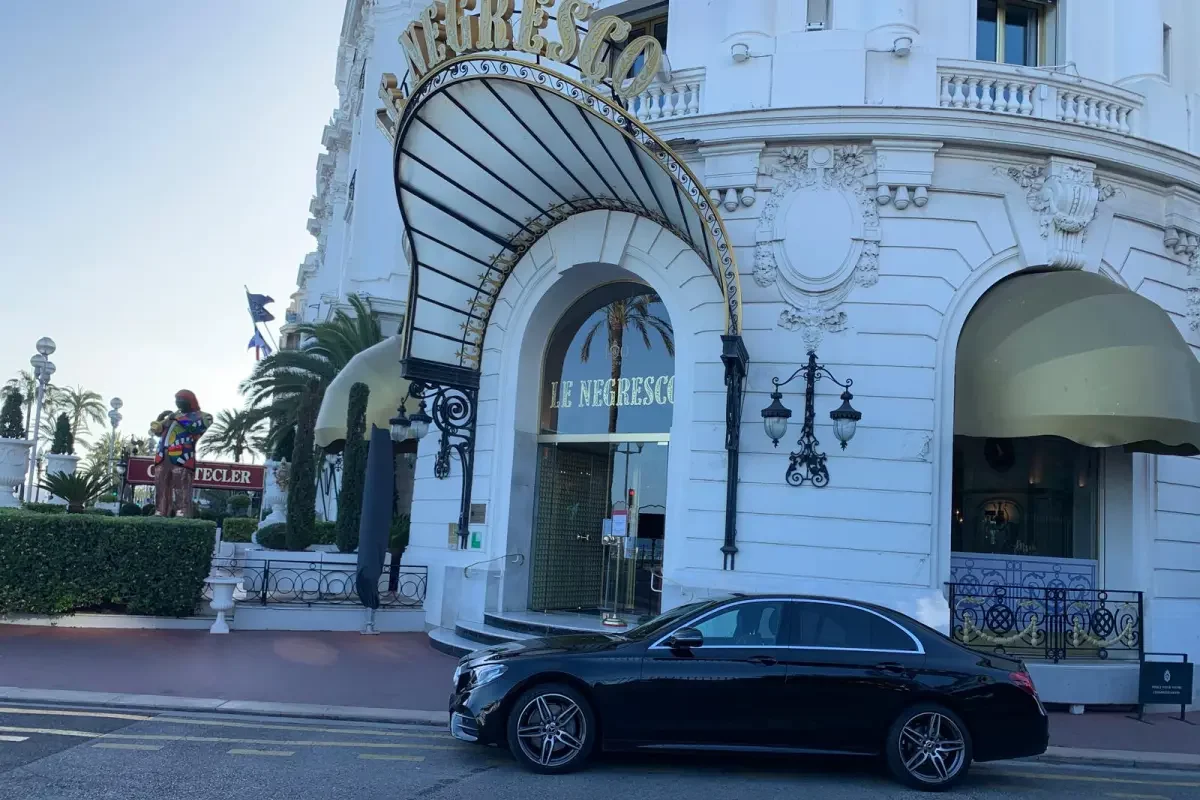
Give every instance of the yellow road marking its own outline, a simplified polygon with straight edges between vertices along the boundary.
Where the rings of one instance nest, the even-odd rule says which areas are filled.
[[[1066,774],[1018,772],[1005,770],[995,770],[987,773],[1005,777],[1026,778],[1036,780],[1049,780],[1123,784],[1150,786],[1184,788],[1200,788],[1200,782],[1194,781],[1143,780],[1131,778],[1107,777],[1084,775]]]
[[[13,733],[24,733],[92,738],[98,737],[100,734],[92,732],[45,728],[38,728],[7,726],[0,726],[0,732]]]
[[[0,735],[0,742],[8,742],[17,743],[27,741],[29,737],[22,736]]]
[[[263,756],[272,757],[289,757],[294,755],[294,751],[265,750],[251,749],[241,749],[235,748],[227,751],[228,754],[233,755]]]
[[[105,718],[138,721],[144,721],[154,719],[150,716],[111,712],[99,712],[28,708],[0,707],[0,714],[18,714],[42,716],[61,716]]]
[[[438,733],[386,731],[359,727],[329,727],[304,724],[289,725],[208,719],[170,715],[151,716],[104,712],[58,710],[31,708],[0,707],[0,714],[19,714],[37,716],[63,716],[105,718],[135,721],[149,721],[176,724],[291,731],[296,730],[331,733],[350,733],[369,736],[443,739],[448,737],[449,733]]]
[[[425,760],[424,756],[418,756],[398,754],[359,753],[358,759],[369,760],[404,761],[417,762],[422,762]]]
[[[316,747],[350,747],[370,749],[391,749],[395,748],[435,750],[460,750],[458,745],[439,745],[411,742],[365,742],[309,740],[282,740],[247,738],[213,737],[191,736],[163,734],[145,734],[99,733],[84,731],[59,729],[27,728],[11,726],[0,726],[0,732],[15,733],[29,733],[115,740],[133,740],[205,743],[218,743],[297,746]]]
[[[162,745],[152,745],[125,743],[100,743],[92,745],[93,748],[106,749],[134,750],[141,751],[158,751],[162,749]]]

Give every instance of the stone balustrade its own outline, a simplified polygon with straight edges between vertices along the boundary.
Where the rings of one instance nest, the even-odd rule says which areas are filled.
[[[629,103],[629,109],[639,121],[650,123],[663,119],[693,116],[701,114],[704,77],[704,68],[676,71],[669,82],[656,81],[645,91]]]
[[[1126,135],[1138,135],[1137,118],[1145,100],[1140,94],[1058,71],[976,61],[941,59],[938,63],[938,103],[940,107],[972,110],[1050,120],[1105,130]]]

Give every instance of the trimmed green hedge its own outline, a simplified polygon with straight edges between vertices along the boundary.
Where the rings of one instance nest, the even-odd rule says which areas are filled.
[[[258,524],[258,520],[253,518],[235,517],[225,517],[222,527],[222,541],[229,542],[246,543],[251,542],[252,535]]]
[[[63,505],[45,503],[25,502],[22,507],[26,510],[31,512],[42,513],[61,514],[66,512],[67,506]]]
[[[187,519],[108,517],[89,515],[54,515],[12,510],[0,515],[0,613],[60,614],[84,610],[101,610],[135,614],[182,617],[193,614],[201,598],[204,578],[209,574],[215,532],[213,523]]]
[[[263,527],[258,533],[258,544],[266,549],[290,551],[286,537],[285,526],[282,522]],[[302,551],[315,544],[329,545],[336,544],[337,530],[335,522],[316,521],[314,535],[311,540],[305,540],[302,546],[297,551]],[[224,541],[234,541],[227,538],[223,536]],[[231,521],[227,518],[226,525]]]

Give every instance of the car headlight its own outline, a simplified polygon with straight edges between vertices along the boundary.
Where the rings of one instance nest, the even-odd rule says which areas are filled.
[[[464,670],[464,666],[460,662],[456,668],[453,677],[453,684],[457,685],[462,674]]]
[[[506,672],[508,666],[501,664],[491,664],[478,667],[472,670],[472,686],[477,687],[485,685],[497,679]]]

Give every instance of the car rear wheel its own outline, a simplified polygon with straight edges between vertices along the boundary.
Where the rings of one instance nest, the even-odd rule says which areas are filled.
[[[952,787],[966,776],[973,756],[972,745],[966,726],[954,712],[941,706],[929,704],[915,706],[906,710],[894,723],[888,733],[886,752],[889,769],[896,778],[913,788],[928,791],[940,791]]]
[[[513,755],[522,766],[534,772],[546,774],[566,773],[581,768],[587,761],[595,744],[596,728],[594,715],[587,700],[575,689],[561,684],[544,684],[533,687],[520,696],[513,706],[508,722],[508,742]]]

